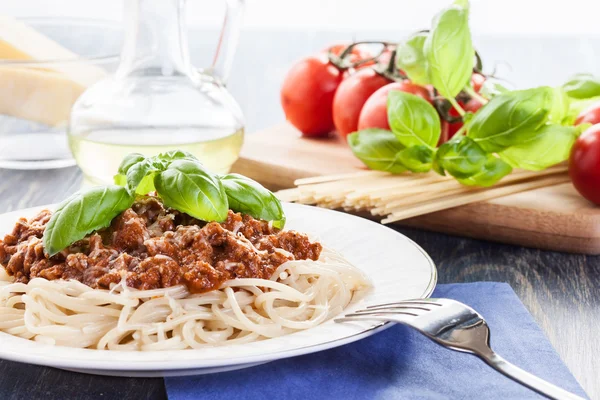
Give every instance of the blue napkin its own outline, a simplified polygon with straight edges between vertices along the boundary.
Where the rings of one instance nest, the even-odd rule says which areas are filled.
[[[543,398],[496,372],[474,356],[445,349],[407,327],[397,325],[378,334],[351,344],[318,353],[277,361],[243,370],[192,377],[165,378],[167,392],[169,400],[214,399],[238,400],[253,399],[427,399],[536,399]],[[489,282],[439,285],[432,296],[455,299],[468,304],[481,313],[490,325],[492,348],[507,360],[536,375],[578,395],[585,396],[584,392],[508,284]]]

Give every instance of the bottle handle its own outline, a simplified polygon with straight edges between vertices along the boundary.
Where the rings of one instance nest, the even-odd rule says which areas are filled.
[[[222,28],[217,45],[212,65],[209,70],[212,76],[224,84],[229,76],[232,65],[233,59],[238,43],[243,13],[244,4],[244,0],[226,0],[226,10]]]

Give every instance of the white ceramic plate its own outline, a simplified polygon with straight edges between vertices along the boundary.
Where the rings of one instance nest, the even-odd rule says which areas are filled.
[[[27,363],[42,365],[88,373],[119,376],[140,376],[147,377],[193,375],[243,368],[274,360],[325,350],[362,339],[390,326],[374,322],[348,323],[336,323],[330,320],[314,328],[285,336],[251,343],[217,347],[198,350],[184,350],[156,352],[123,352],[80,349],[47,345],[16,337],[0,332],[0,358]],[[367,295],[349,305],[344,312],[350,312],[368,305],[413,298],[428,297],[435,287],[437,276],[435,265],[423,249],[406,237],[393,230],[374,222],[347,214],[319,208],[293,204],[284,204],[288,220],[286,228],[312,234],[325,245],[338,251],[368,276],[374,286]],[[18,217],[33,215],[44,207],[39,207],[0,215],[0,233],[9,233]]]

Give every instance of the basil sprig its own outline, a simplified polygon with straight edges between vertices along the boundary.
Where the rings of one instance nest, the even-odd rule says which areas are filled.
[[[131,153],[125,157],[118,168],[118,172],[114,179],[115,184],[126,187],[129,193],[146,194],[155,190],[154,183],[154,178],[156,174],[167,169],[172,161],[185,159],[198,162],[197,158],[190,153],[178,149],[173,151],[165,152],[153,157],[146,157],[138,153]]]
[[[475,114],[468,114],[465,124],[466,135],[460,134],[438,148],[432,145],[439,136],[439,125],[431,124],[428,129],[423,122],[432,120],[436,110],[427,102],[405,93],[390,92],[388,99],[388,117],[392,131],[378,130],[363,130],[349,135],[348,142],[354,154],[372,169],[396,173],[408,170],[415,172],[426,172],[432,169],[443,175],[448,173],[465,185],[486,186],[493,185],[516,168],[538,171],[566,160],[574,141],[586,126],[573,127],[562,125],[568,117],[570,105],[562,91],[548,87],[541,87],[525,90],[504,92],[495,96]]]
[[[272,221],[275,227],[282,229],[286,219],[281,203],[272,192],[250,179],[237,174],[219,176],[208,171],[192,154],[181,151],[170,151],[149,158],[137,153],[130,154],[124,158],[114,178],[116,185],[101,186],[76,193],[60,204],[57,210],[52,216],[44,233],[44,244],[47,254],[52,256],[94,231],[108,226],[114,217],[131,206],[136,196],[155,191],[165,205],[201,220],[222,222],[226,219],[230,208],[234,211],[244,213],[256,218]]]
[[[94,231],[108,226],[113,218],[133,204],[134,198],[125,188],[119,186],[112,185],[96,187],[83,192],[77,192],[62,202],[53,214],[44,231],[43,240],[45,251],[49,256],[53,256],[75,242],[83,238],[88,234]]]
[[[587,126],[571,127],[579,113],[594,102],[600,101],[600,79],[588,74],[577,75],[561,87],[553,88],[545,86],[523,90],[509,90],[488,76],[478,94],[469,82],[473,72],[481,73],[481,61],[476,62],[469,26],[469,0],[456,0],[453,4],[436,15],[429,30],[416,33],[396,46],[396,64],[414,83],[433,86],[433,95],[438,111],[428,102],[411,94],[395,91],[388,93],[387,113],[390,130],[368,129],[353,133],[346,138],[355,156],[372,169],[398,173],[408,170],[415,172],[427,172],[432,169],[440,175],[449,174],[465,185],[491,186],[516,168],[534,171],[542,170],[567,159],[575,139]],[[439,112],[447,111],[447,102],[460,114],[463,125],[451,140],[436,148],[441,132]],[[470,98],[474,98],[484,104],[476,113],[465,112],[460,105]]]

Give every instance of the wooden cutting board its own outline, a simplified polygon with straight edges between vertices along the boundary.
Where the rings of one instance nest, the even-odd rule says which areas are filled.
[[[582,198],[569,183],[511,195],[489,201],[463,206],[401,221],[400,225],[416,227],[434,231],[531,247],[578,253],[600,254],[600,208]],[[361,162],[353,156],[347,145],[337,138],[325,139],[302,139],[296,129],[286,123],[261,132],[248,135],[240,158],[233,167],[233,171],[249,176],[273,190],[293,187],[294,180],[307,177],[357,171],[364,168]]]

